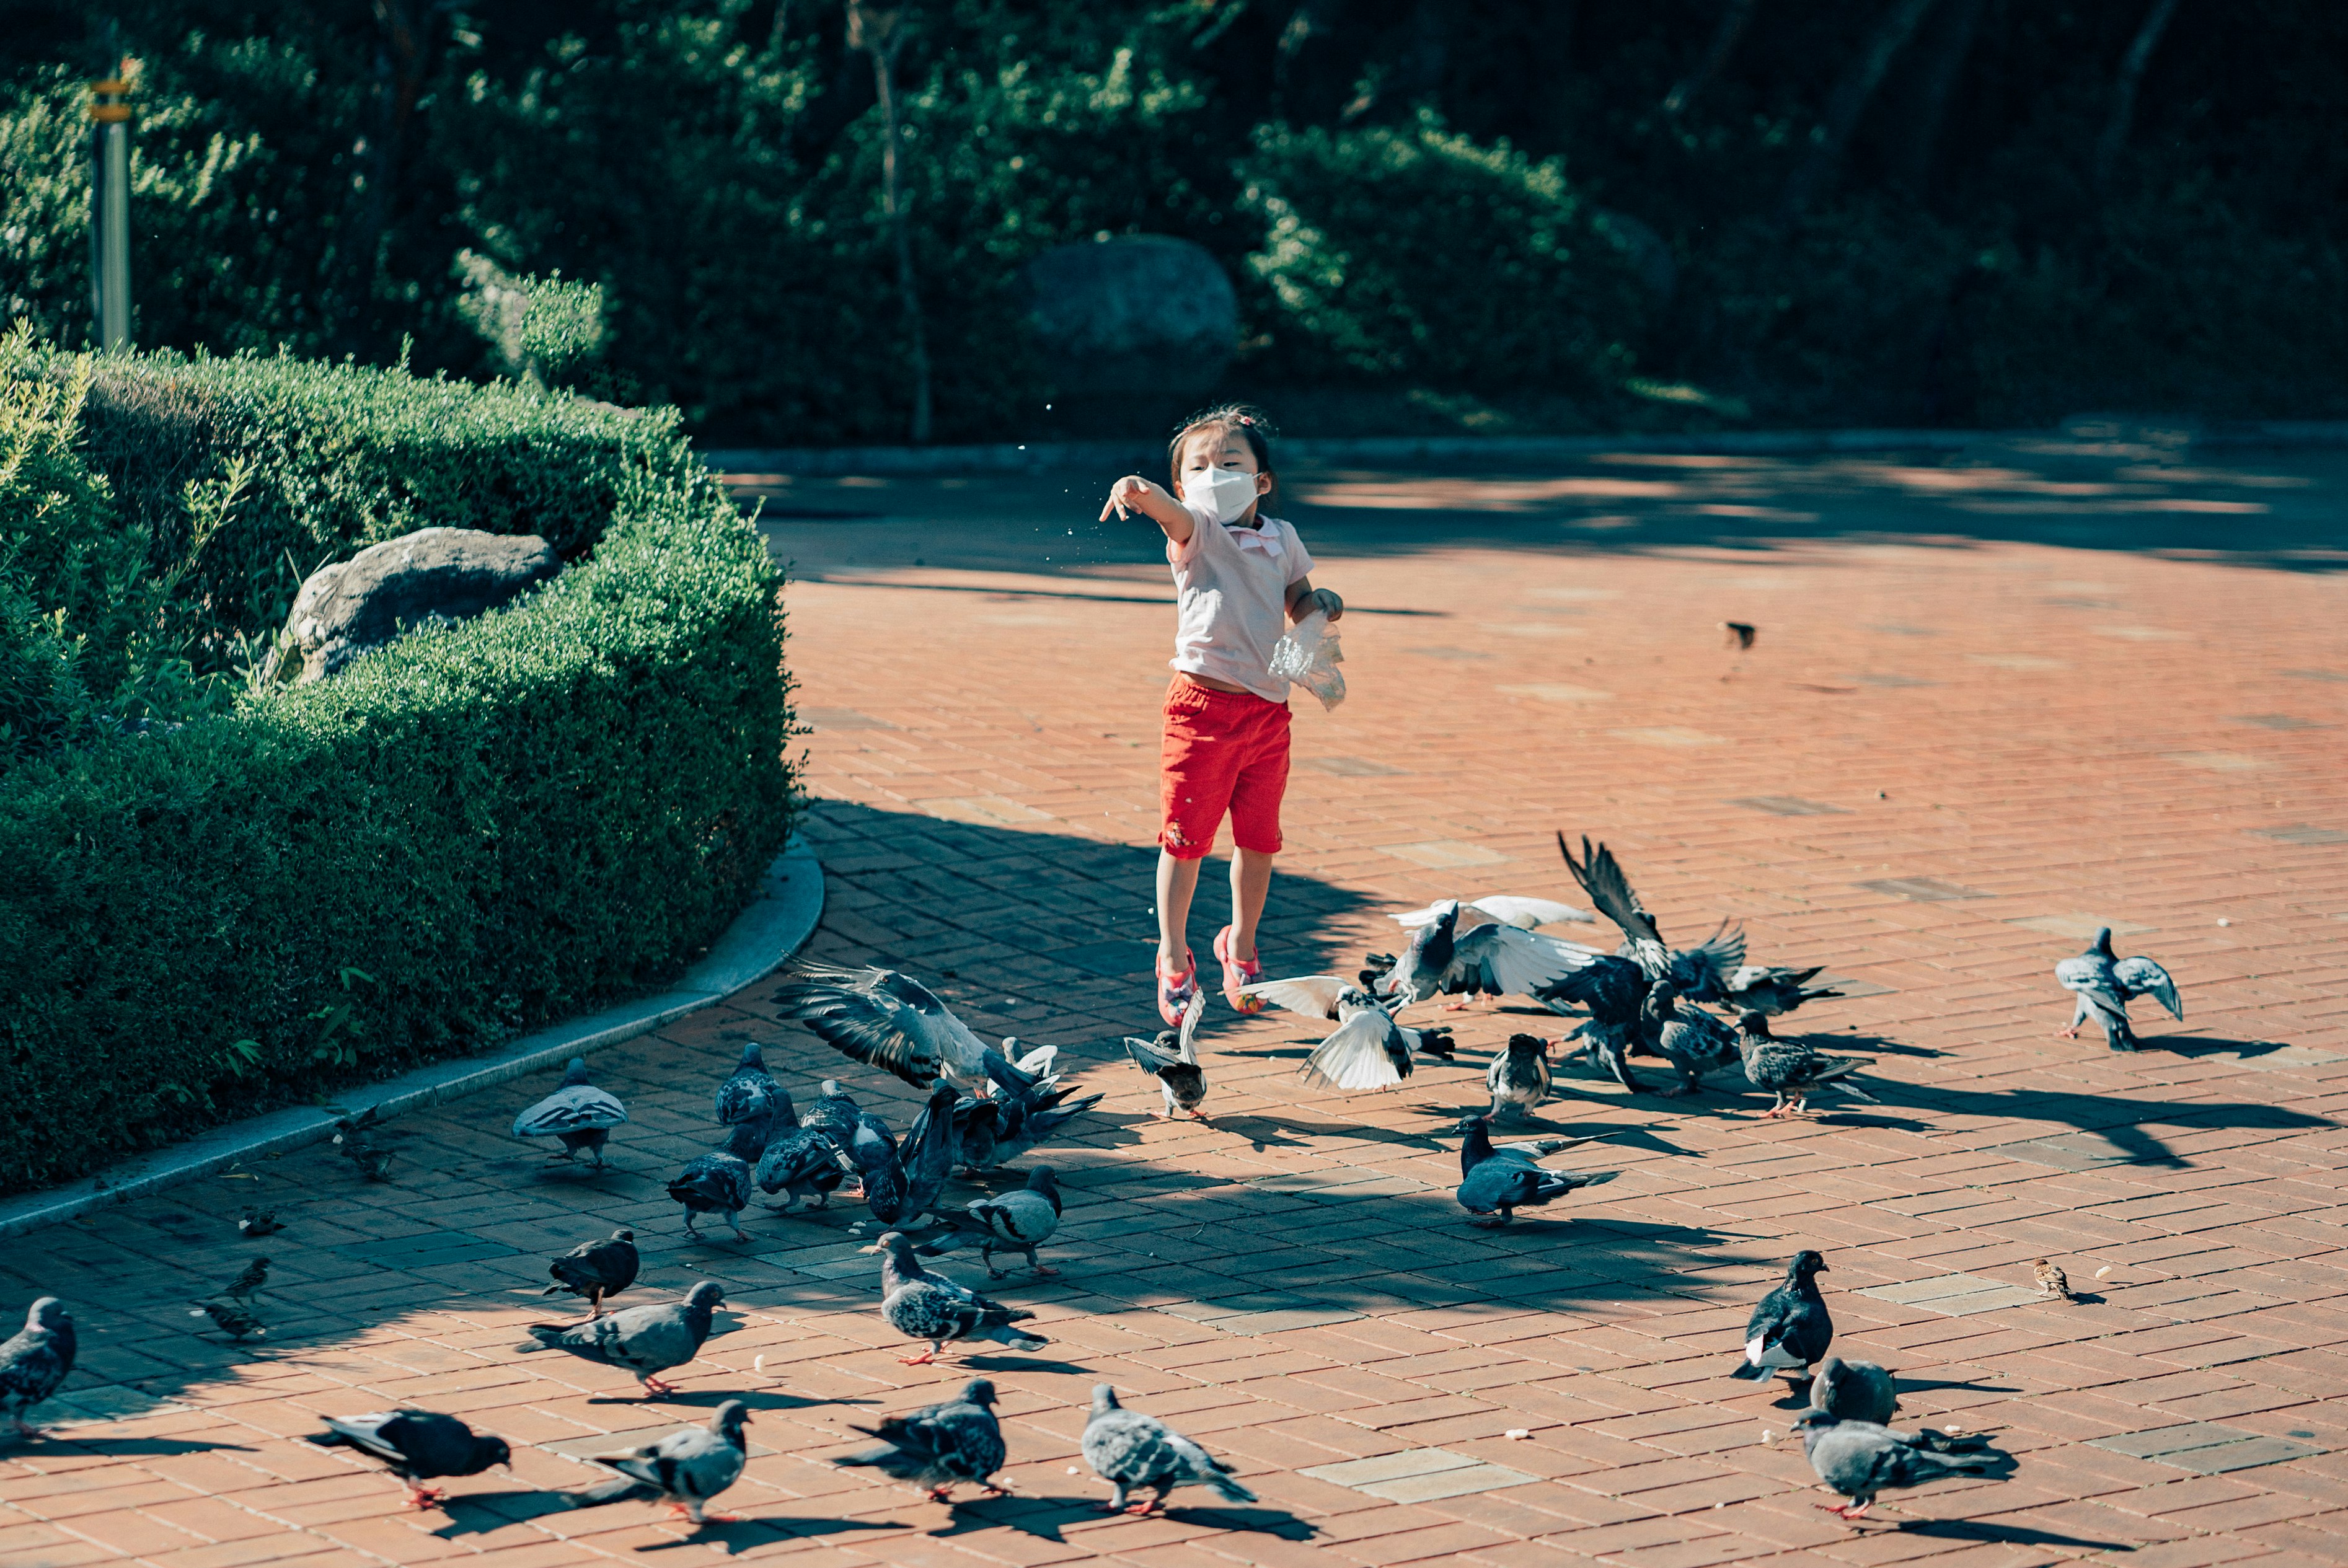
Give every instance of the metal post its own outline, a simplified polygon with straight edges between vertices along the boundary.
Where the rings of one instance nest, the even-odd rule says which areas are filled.
[[[128,350],[131,337],[131,302],[129,280],[129,140],[132,110],[127,100],[131,87],[128,60],[115,77],[92,83],[89,114],[94,126],[93,152],[94,303],[98,342],[108,352]]]

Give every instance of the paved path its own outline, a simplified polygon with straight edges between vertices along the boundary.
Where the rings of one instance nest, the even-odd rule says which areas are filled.
[[[948,1508],[825,1461],[877,1417],[940,1397],[971,1372],[901,1366],[849,1203],[812,1218],[753,1217],[750,1243],[685,1244],[660,1182],[710,1138],[707,1094],[747,1030],[796,1091],[834,1073],[900,1122],[913,1096],[767,1017],[761,993],[595,1061],[636,1112],[602,1180],[543,1163],[501,1134],[535,1084],[398,1122],[389,1185],[316,1150],[15,1243],[0,1260],[0,1307],[48,1289],[72,1304],[86,1349],[61,1414],[122,1415],[0,1451],[0,1560],[17,1565],[472,1561],[531,1567],[707,1550],[836,1563],[1397,1564],[2024,1563],[2338,1563],[2348,1556],[2348,1288],[2340,1196],[2348,1112],[2348,654],[2339,465],[2244,457],[2213,468],[2078,449],[1978,454],[1938,465],[1594,462],[1574,475],[1292,475],[1321,580],[1346,593],[1349,703],[1334,716],[1301,702],[1290,835],[1266,942],[1275,968],[1340,968],[1395,938],[1380,911],[1457,892],[1567,893],[1550,830],[1605,836],[1674,937],[1742,918],[1756,958],[1828,963],[1850,996],[1799,1020],[1876,1058],[1882,1103],[1775,1123],[1731,1081],[1695,1101],[1660,1101],[1568,1076],[1545,1124],[1601,1139],[1566,1159],[1622,1178],[1502,1232],[1471,1230],[1450,1202],[1456,1114],[1478,1102],[1485,1053],[1537,1018],[1457,1014],[1462,1064],[1350,1101],[1294,1081],[1311,1030],[1210,1014],[1211,1126],[1153,1122],[1154,1086],[1110,1055],[1115,1035],[1145,1029],[1156,711],[1169,615],[1146,540],[1086,523],[1101,477],[773,486],[778,548],[801,564],[789,603],[830,909],[814,957],[891,962],[933,979],[979,1030],[1056,1043],[1105,1106],[1050,1154],[1072,1197],[1055,1280],[1004,1280],[1052,1348],[975,1358],[1001,1388],[1017,1499]],[[1776,1390],[1727,1380],[1748,1304],[1800,1245],[1824,1248],[1840,1351],[1897,1368],[1909,1419],[1998,1432],[2018,1474],[1902,1496],[1864,1532],[1822,1514]],[[647,1249],[643,1300],[715,1276],[735,1307],[675,1399],[639,1403],[623,1376],[513,1351],[549,1253],[625,1224]],[[564,1512],[542,1491],[588,1479],[573,1457],[689,1419],[737,1392],[754,1405],[756,1458],[729,1502],[752,1522],[695,1532],[643,1504]],[[1165,1520],[1103,1519],[1074,1445],[1097,1380],[1227,1455],[1262,1501],[1238,1508],[1186,1491]],[[320,1417],[411,1402],[459,1413],[516,1443],[516,1474],[459,1481],[446,1511],[403,1512],[396,1485],[348,1457],[292,1441]],[[2188,1020],[2152,1016],[2139,1056],[2049,1038],[2068,1009],[2046,972],[2103,920],[2179,976]],[[228,1347],[188,1307],[260,1250],[275,1258],[259,1345]],[[2024,1290],[2035,1256],[2059,1258],[2084,1299],[2040,1304]],[[234,1239],[233,1216],[257,1203],[288,1227],[258,1245]],[[1724,647],[1722,620],[1761,628],[1750,653]]]

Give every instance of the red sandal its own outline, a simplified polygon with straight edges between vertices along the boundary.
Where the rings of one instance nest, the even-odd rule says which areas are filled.
[[[1241,961],[1232,956],[1232,927],[1227,926],[1220,930],[1213,943],[1213,954],[1221,963],[1225,999],[1235,1010],[1244,1014],[1261,1013],[1266,1009],[1268,1002],[1247,989],[1262,979],[1262,960]]]
[[[1179,976],[1168,973],[1162,954],[1156,958],[1153,965],[1157,984],[1158,1004],[1162,1019],[1169,1029],[1180,1029],[1189,1003],[1198,994],[1197,968],[1194,958],[1186,950],[1186,968]]]

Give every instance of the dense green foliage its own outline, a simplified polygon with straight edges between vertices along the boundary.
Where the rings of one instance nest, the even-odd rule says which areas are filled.
[[[1045,436],[1069,419],[1018,333],[1020,265],[1043,249],[1107,231],[1178,233],[1216,251],[1241,290],[1246,344],[1227,392],[1338,386],[1472,395],[1590,424],[1748,407],[1761,420],[2004,423],[2112,405],[2238,415],[2348,413],[2348,147],[2335,123],[2348,91],[2348,9],[2305,1],[2176,7],[2134,78],[2124,68],[2155,0],[1932,0],[1900,37],[1896,0],[1677,0],[1611,7],[1498,0],[918,0],[897,71],[914,248],[943,438]],[[908,345],[881,211],[871,60],[848,47],[844,0],[481,0],[460,10],[414,0],[124,0],[123,41],[143,62],[136,173],[140,342],[354,354],[471,375],[528,368],[466,302],[460,253],[513,274],[600,287],[601,352],[557,373],[602,398],[676,405],[695,434],[727,445],[899,439],[906,427]],[[59,0],[0,0],[0,301],[67,343],[88,327],[83,135],[75,84],[101,56],[89,12]]]
[[[124,565],[116,541],[149,542],[114,513],[116,495],[171,495],[153,469],[170,452],[195,477],[241,470],[243,503],[213,511],[211,536],[239,538],[221,562],[300,547],[331,553],[423,523],[543,530],[574,558],[559,576],[505,609],[463,624],[417,630],[314,686],[234,686],[234,708],[137,733],[98,724],[0,771],[0,1191],[40,1184],[236,1113],[466,1050],[672,978],[736,914],[787,835],[792,812],[777,573],[767,549],[666,424],[589,409],[573,399],[284,360],[111,360],[91,384],[89,362],[31,354],[23,344],[0,389],[0,436],[19,457],[0,473],[0,528],[22,544],[0,578],[0,693],[87,671],[107,650],[41,644],[16,611],[61,596],[61,636],[108,614],[98,580]],[[81,466],[69,416],[88,388],[90,452],[103,474]],[[196,538],[182,595],[212,572],[213,545]]]

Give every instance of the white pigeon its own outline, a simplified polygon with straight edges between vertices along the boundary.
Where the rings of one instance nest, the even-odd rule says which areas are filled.
[[[1402,1007],[1438,995],[1532,995],[1540,987],[1554,985],[1603,956],[1592,949],[1496,920],[1463,930],[1459,927],[1463,906],[1456,900],[1439,900],[1387,975],[1377,982],[1378,992]]]

